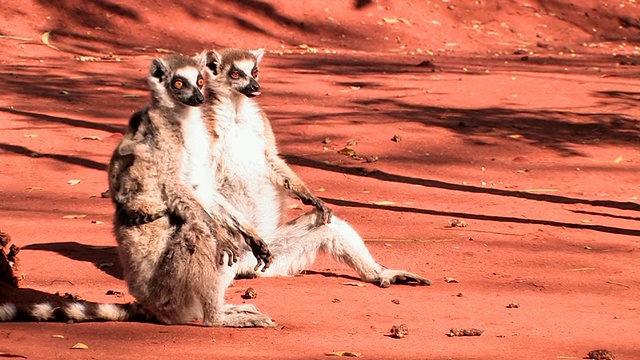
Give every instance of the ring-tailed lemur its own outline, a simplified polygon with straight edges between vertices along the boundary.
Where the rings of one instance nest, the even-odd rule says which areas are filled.
[[[127,131],[111,158],[108,177],[111,196],[116,209],[114,228],[119,254],[129,291],[137,300],[137,305],[98,304],[92,307],[81,303],[70,303],[57,310],[48,304],[37,304],[21,313],[17,307],[7,304],[0,307],[0,320],[32,318],[38,320],[128,320],[142,312],[165,324],[186,324],[200,318],[205,326],[254,327],[273,327],[275,322],[251,305],[224,305],[224,294],[234,274],[230,267],[239,254],[236,237],[243,236],[251,246],[258,261],[268,267],[270,260],[268,248],[259,237],[246,236],[219,220],[224,214],[215,213],[216,183],[209,152],[211,139],[202,120],[200,105],[204,102],[203,88],[206,80],[201,76],[206,64],[189,57],[173,56],[167,59],[153,59],[148,79],[151,89],[151,105],[131,117]],[[227,265],[224,261],[225,253],[229,258]]]
[[[416,274],[401,270],[385,269],[375,261],[357,232],[346,222],[334,216],[324,202],[313,194],[278,154],[275,137],[268,119],[257,103],[252,99],[260,89],[258,81],[258,66],[264,54],[264,49],[250,51],[239,49],[225,49],[218,52],[214,50],[208,52],[207,66],[214,76],[208,76],[207,87],[215,87],[220,95],[206,100],[202,110],[211,135],[218,137],[213,146],[220,192],[237,211],[254,226],[268,245],[273,257],[273,263],[265,272],[257,273],[254,269],[255,260],[242,254],[237,267],[237,275],[241,277],[264,276],[284,276],[298,273],[313,263],[320,252],[328,253],[332,258],[345,263],[357,271],[362,280],[387,287],[395,283],[411,283],[430,286],[430,281]],[[284,202],[291,192],[305,204],[317,208],[283,225]]]

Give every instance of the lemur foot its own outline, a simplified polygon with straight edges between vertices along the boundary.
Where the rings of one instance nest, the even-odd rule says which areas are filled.
[[[420,285],[431,285],[431,281],[416,274],[400,270],[384,269],[378,279],[380,287],[386,288],[392,285],[390,284],[397,284]]]

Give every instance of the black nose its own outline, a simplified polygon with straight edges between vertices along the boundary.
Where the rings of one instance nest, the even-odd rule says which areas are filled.
[[[260,88],[260,86],[258,82],[253,79],[251,79],[250,82],[249,87],[251,91],[258,91]]]

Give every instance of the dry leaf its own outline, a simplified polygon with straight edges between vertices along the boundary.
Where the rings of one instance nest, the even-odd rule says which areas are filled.
[[[316,192],[324,192],[325,190],[325,189],[321,187],[321,188],[316,189]]]
[[[34,39],[30,38],[27,38],[14,36],[6,35],[0,35],[0,39],[7,39],[23,41],[31,41]]]
[[[69,93],[69,91],[67,90],[61,90],[59,93],[63,95],[68,95]]]
[[[81,137],[81,140],[102,140],[102,138],[97,136],[85,136]]]
[[[337,152],[340,153],[340,154],[348,156],[353,157],[357,156],[357,151],[351,148],[346,147],[342,149]]]
[[[445,282],[448,283],[458,283],[458,280],[452,277],[445,277]]]
[[[522,135],[518,134],[513,134],[506,136],[509,138],[515,139],[519,139],[523,137]]]
[[[345,282],[344,285],[353,286],[361,287],[365,287],[366,285],[367,284],[356,282]]]
[[[69,214],[71,215],[66,215],[62,217],[65,219],[79,219],[84,218],[88,215],[80,214]]]
[[[55,338],[63,339],[66,338],[62,335],[59,335],[55,334],[57,335],[53,335],[50,337]]]
[[[159,53],[176,53],[172,50],[162,48],[156,48],[156,51]]]
[[[391,18],[385,17],[384,16],[383,21],[387,23],[394,24],[399,22],[399,20],[395,18]]]
[[[383,206],[388,205],[395,205],[396,203],[392,201],[377,201],[379,202],[374,202],[375,205]]]
[[[24,134],[23,136],[26,138],[35,138],[39,136],[35,134],[34,134]]]
[[[87,349],[89,348],[86,344],[82,343],[78,342],[80,343],[77,343],[70,348],[72,349]]]
[[[51,34],[51,31],[46,31],[48,32],[43,33],[41,39],[44,44],[53,49],[59,51],[60,49],[50,43],[49,39]]]
[[[99,224],[103,224],[103,222],[98,220],[92,220],[91,223],[101,225]]]
[[[621,163],[623,161],[623,157],[621,156],[620,156],[614,160],[614,163]]]
[[[358,86],[351,86],[350,88],[353,90],[358,90],[361,88]]]
[[[335,351],[333,352],[327,353],[324,355],[329,356],[349,357],[360,357],[362,353],[358,353],[349,351]]]
[[[76,185],[82,182],[81,181],[80,179],[71,179],[73,180],[69,180],[67,183],[73,186],[74,185]]]

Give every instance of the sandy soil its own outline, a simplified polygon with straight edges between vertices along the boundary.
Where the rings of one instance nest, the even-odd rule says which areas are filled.
[[[173,52],[192,54],[208,47],[236,46],[269,49],[261,70],[263,94],[259,100],[272,121],[283,155],[309,186],[364,236],[372,253],[383,265],[418,272],[434,281],[431,287],[394,286],[387,289],[344,285],[358,280],[352,269],[323,257],[303,276],[236,281],[226,294],[230,303],[250,302],[279,321],[278,329],[222,329],[130,323],[45,324],[41,323],[3,323],[0,327],[0,357],[39,359],[125,359],[188,358],[321,359],[333,351],[352,351],[367,359],[581,359],[592,349],[608,348],[620,359],[640,359],[639,189],[640,133],[639,10],[634,1],[347,1],[209,1],[141,1],[135,6],[106,1],[11,1],[0,3],[0,114],[0,230],[10,233],[19,247],[25,279],[22,289],[0,288],[0,302],[61,301],[55,292],[76,294],[89,301],[133,301],[104,294],[109,290],[126,291],[110,230],[111,202],[99,196],[106,188],[106,165],[131,113],[144,105],[148,95],[144,78],[150,59]],[[450,328],[478,328],[486,331],[479,337],[447,337]],[[388,337],[390,328],[404,322],[410,331],[402,340]],[[259,292],[255,300],[243,300],[240,296],[249,285]],[[351,142],[360,160],[337,153]],[[449,227],[452,218],[467,222],[468,227]],[[83,350],[70,349],[79,342],[89,346]],[[291,208],[291,217],[303,211]],[[521,307],[506,308],[513,301]]]

